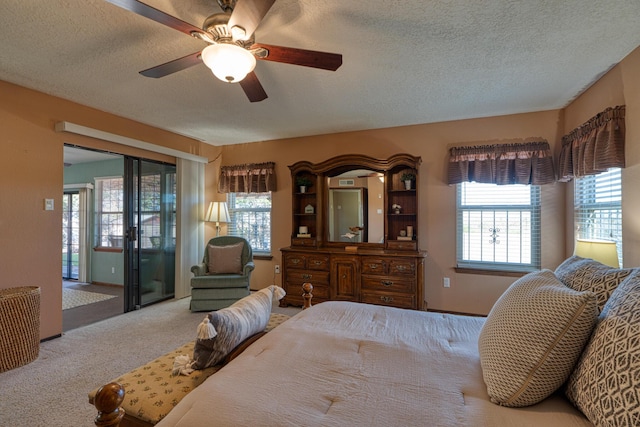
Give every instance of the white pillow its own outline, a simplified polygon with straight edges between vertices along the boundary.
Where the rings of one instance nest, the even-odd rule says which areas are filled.
[[[592,292],[581,292],[573,290],[561,283],[549,269],[527,274],[512,284],[498,300],[490,312],[479,336],[479,350],[483,376],[491,401],[502,406],[517,407],[532,405],[541,401],[550,395],[566,381],[592,331],[597,316],[596,297]]]

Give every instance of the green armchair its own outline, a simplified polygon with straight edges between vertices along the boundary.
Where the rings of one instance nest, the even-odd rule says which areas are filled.
[[[221,236],[210,239],[206,247],[202,263],[190,267],[194,276],[191,280],[191,303],[190,308],[192,312],[217,310],[228,306],[240,299],[250,294],[250,276],[255,267],[253,260],[252,248],[247,240],[241,237],[233,236]]]

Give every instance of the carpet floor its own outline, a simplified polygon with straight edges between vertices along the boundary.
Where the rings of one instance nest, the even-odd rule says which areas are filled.
[[[66,332],[62,337],[41,343],[39,357],[32,363],[0,374],[0,426],[23,427],[46,427],[91,426],[96,415],[95,408],[89,404],[87,394],[93,389],[117,377],[194,339],[197,327],[206,313],[191,313],[189,309],[190,298],[163,302],[137,311],[127,313]],[[273,312],[293,315],[301,310],[295,308],[281,308],[274,304]]]

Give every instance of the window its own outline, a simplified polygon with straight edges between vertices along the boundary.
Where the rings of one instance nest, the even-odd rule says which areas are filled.
[[[519,271],[530,271],[540,268],[540,187],[532,185],[506,185],[484,184],[472,182],[464,182],[457,185],[457,265],[461,268]]]
[[[599,174],[586,176],[575,179],[574,218],[576,230],[576,238],[581,239],[612,240],[616,242],[617,246],[620,265],[622,265],[622,218],[621,195],[621,168],[613,168]]]
[[[95,178],[96,188],[95,196],[96,208],[96,246],[107,247],[123,247],[123,177],[114,177],[112,178]]]
[[[228,234],[243,237],[248,240],[252,247],[254,254],[259,255],[271,255],[271,192],[264,192],[262,193],[228,193],[227,199],[231,221],[228,226]]]
[[[140,242],[140,247],[144,249],[160,249],[163,236],[165,240],[164,246],[175,246],[176,230],[176,205],[175,201],[176,187],[176,178],[175,173],[150,173],[140,176],[140,222],[141,235]]]

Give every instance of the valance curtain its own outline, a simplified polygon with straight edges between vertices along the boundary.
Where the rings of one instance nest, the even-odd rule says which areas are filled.
[[[492,183],[500,185],[517,184],[524,184],[541,185],[555,182],[554,164],[548,142],[544,141],[535,142],[459,147],[451,148],[448,167],[448,184],[455,184],[465,182]]]
[[[267,162],[266,163],[246,164],[221,167],[217,190],[221,193],[237,192],[244,193],[259,193],[272,191],[276,190],[275,162]]]
[[[625,162],[625,106],[618,106],[614,108],[609,108],[598,114],[582,125],[563,137],[559,163],[559,180],[565,182],[575,177],[579,177],[601,173],[612,167],[625,168]]]

